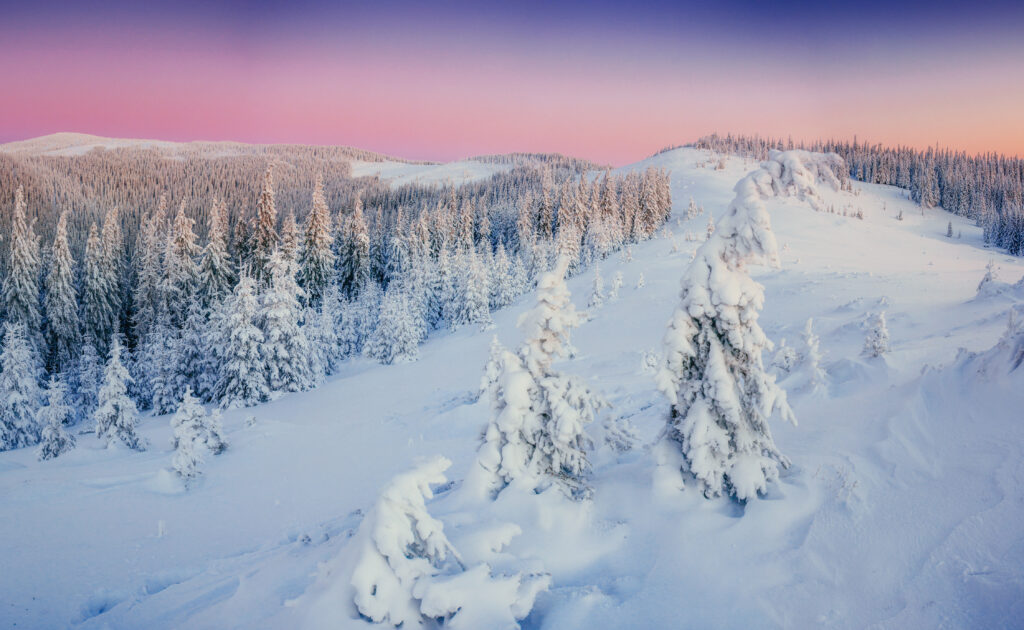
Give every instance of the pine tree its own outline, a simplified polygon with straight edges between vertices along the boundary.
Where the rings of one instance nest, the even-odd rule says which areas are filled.
[[[214,200],[210,213],[208,229],[208,242],[203,251],[199,272],[199,291],[202,307],[209,308],[226,298],[230,293],[236,278],[227,250],[226,236],[227,232],[226,216],[227,212],[226,203]]]
[[[518,325],[524,336],[524,344],[518,354],[493,346],[485,380],[491,402],[492,414],[477,455],[477,463],[467,484],[492,496],[516,480],[534,490],[555,483],[572,496],[579,498],[588,495],[584,477],[589,469],[585,451],[591,446],[583,427],[593,420],[603,402],[579,378],[557,372],[552,366],[553,361],[570,353],[570,331],[580,324],[580,317],[574,308],[564,281],[569,261],[563,258],[559,260],[554,271],[544,274],[538,282],[537,305],[519,318]]]
[[[623,275],[621,271],[617,271],[613,277],[608,296],[610,301],[617,301],[619,298],[619,292],[623,282]]]
[[[226,306],[227,315],[222,332],[224,349],[223,362],[220,368],[220,379],[218,387],[222,407],[233,408],[254,405],[267,399],[269,393],[266,372],[260,350],[265,337],[255,323],[258,313],[258,304],[254,289],[254,280],[243,274]]]
[[[77,379],[76,393],[79,420],[91,419],[93,413],[98,405],[99,390],[102,383],[104,367],[94,343],[91,337],[86,336],[83,341],[75,372]]]
[[[46,396],[46,404],[37,411],[37,424],[43,427],[38,454],[38,460],[43,461],[55,458],[75,447],[75,438],[65,430],[64,425],[71,424],[73,409],[66,402],[66,388],[62,380],[55,373],[49,380]]]
[[[384,364],[415,361],[419,355],[418,347],[419,337],[418,328],[404,282],[396,281],[389,286],[380,305],[379,318],[375,329],[365,343],[364,354]]]
[[[111,275],[108,268],[109,261],[104,251],[96,225],[92,223],[87,240],[83,267],[82,290],[83,325],[87,334],[94,340],[101,357],[107,353],[107,343],[115,331],[116,313],[112,300],[116,288],[110,283]]]
[[[336,241],[340,241],[336,263],[338,267],[338,281],[344,295],[351,299],[360,292],[370,279],[370,238],[367,224],[363,211],[362,197],[357,195],[351,216],[338,226],[338,237]]]
[[[333,279],[335,260],[331,247],[331,216],[324,196],[322,175],[318,175],[313,195],[311,210],[307,218],[300,262],[299,281],[306,294],[307,304],[319,307]]]
[[[294,211],[289,209],[282,222],[280,242],[279,249],[283,255],[297,265],[300,246],[300,238],[299,231]]]
[[[179,379],[180,359],[179,349],[181,344],[180,331],[172,324],[170,314],[162,308],[141,347],[142,366],[139,376],[146,379],[148,398],[154,416],[172,412],[180,399]]]
[[[176,355],[176,391],[181,392],[189,389],[203,400],[211,400],[217,382],[216,367],[212,362],[207,333],[209,322],[206,311],[199,302],[197,298],[193,298],[188,308],[184,325],[180,333]]]
[[[331,283],[327,288],[319,310],[308,308],[305,316],[307,336],[314,361],[312,370],[315,382],[320,383],[325,376],[332,374],[340,365],[343,359],[343,351],[338,332],[337,323],[342,318],[340,293],[336,284]]]
[[[489,310],[489,295],[490,289],[488,271],[481,260],[480,256],[471,249],[465,257],[466,263],[463,270],[462,295],[461,299],[462,311],[460,318],[460,324],[478,324],[483,330],[494,325]]]
[[[34,347],[28,338],[25,325],[22,321],[5,322],[4,346],[0,358],[0,451],[28,446],[38,442],[41,429],[37,417],[42,397],[39,386],[40,362]]]
[[[596,309],[603,306],[604,300],[603,280],[600,272],[600,268],[598,264],[595,264],[595,273],[592,285],[591,293],[588,302],[588,309]]]
[[[72,366],[74,356],[80,351],[81,335],[77,297],[74,275],[74,263],[69,247],[67,235],[67,212],[62,212],[58,221],[54,240],[50,270],[47,277],[45,303],[49,357],[48,364],[53,372],[60,372]]]
[[[165,222],[166,197],[161,196],[156,212],[144,222],[139,238],[134,299],[135,311],[133,321],[133,329],[136,340],[142,340],[146,338],[159,310],[166,305],[162,282],[163,276],[163,263],[162,256],[166,245]]]
[[[890,339],[884,311],[879,312],[869,315],[866,322],[867,332],[863,353],[867,358],[877,358],[890,351]]]
[[[26,219],[26,205],[21,185],[16,190],[10,237],[10,246],[7,275],[2,279],[3,299],[6,318],[7,322],[23,324],[29,340],[42,351],[41,339],[42,321],[39,300],[39,280],[41,265],[39,242],[34,230],[34,221],[31,225]]]
[[[205,418],[205,411],[199,404],[198,400],[193,396],[190,388],[186,388],[180,403],[170,422],[172,430],[172,445],[175,450],[172,460],[173,469],[183,480],[187,487],[195,479],[202,474],[202,467],[205,460],[202,451],[205,442],[204,437],[206,433]]]
[[[173,223],[165,251],[164,264],[163,293],[175,327],[183,326],[187,314],[187,310],[197,289],[199,274],[196,262],[199,252],[193,227],[193,222],[185,213],[185,203],[182,202]]]
[[[271,257],[268,269],[271,275],[271,285],[262,297],[262,306],[259,320],[264,340],[261,350],[261,354],[271,392],[299,392],[311,387],[310,350],[305,331],[300,325],[301,313],[300,301],[302,293],[295,280],[295,262],[282,251],[276,251]]]
[[[277,230],[277,214],[275,202],[275,192],[273,186],[273,165],[268,165],[264,175],[261,192],[258,200],[255,221],[250,239],[252,246],[249,268],[257,287],[265,287],[270,285],[270,257],[278,247],[280,241]]]
[[[105,213],[102,231],[102,253],[104,260],[102,268],[106,276],[105,284],[109,287],[111,292],[107,297],[110,307],[111,317],[110,328],[111,332],[119,331],[119,323],[128,321],[126,308],[128,304],[127,296],[124,292],[124,242],[119,209],[113,206]]]
[[[359,293],[355,300],[347,301],[341,313],[341,324],[339,328],[339,341],[346,356],[359,356],[363,354],[366,342],[377,328],[383,297],[383,293],[378,282],[370,280],[363,290]]]
[[[806,374],[808,387],[813,390],[818,390],[826,384],[827,374],[821,366],[822,354],[820,348],[820,340],[813,330],[813,318],[808,318],[802,336],[804,347],[802,358],[803,368]]]
[[[539,201],[538,216],[538,237],[545,240],[551,240],[553,236],[554,220],[554,194],[551,169],[546,167],[542,170],[541,185],[541,193]]]
[[[112,335],[109,357],[104,372],[103,381],[98,394],[98,405],[93,414],[96,437],[104,440],[109,448],[117,441],[134,450],[144,451],[146,447],[145,441],[136,434],[136,426],[138,419],[138,412],[135,404],[128,395],[128,385],[131,379],[121,360],[122,347],[118,335]]]
[[[763,288],[750,278],[745,266],[760,263],[778,266],[777,246],[758,185],[769,186],[773,173],[763,168],[746,175],[734,188],[736,195],[712,237],[703,244],[683,275],[681,301],[671,319],[665,336],[663,362],[657,378],[658,386],[671,402],[662,447],[680,452],[686,469],[693,474],[705,496],[712,497],[726,493],[741,501],[756,498],[778,474],[778,466],[788,466],[788,460],[777,450],[766,420],[777,410],[784,419],[794,420],[784,394],[763,366],[762,353],[772,346],[757,323],[758,311],[763,303]]]

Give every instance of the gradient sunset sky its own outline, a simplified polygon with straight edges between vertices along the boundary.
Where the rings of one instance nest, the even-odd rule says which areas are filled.
[[[666,145],[686,142],[713,131],[807,138],[841,137],[920,147],[937,144],[973,152],[994,151],[1024,156],[1024,10],[1019,3],[977,2],[647,2],[439,2],[388,0],[355,4],[332,2],[26,2],[2,7],[0,26],[0,143],[68,130],[116,137],[351,145],[404,157],[445,160],[479,154],[518,151],[561,152],[619,165],[638,160]]]

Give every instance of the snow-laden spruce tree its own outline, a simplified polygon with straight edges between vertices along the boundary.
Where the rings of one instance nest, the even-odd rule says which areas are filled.
[[[876,313],[869,314],[865,321],[866,334],[863,352],[864,356],[871,358],[877,358],[890,351],[890,338],[888,330],[884,311],[880,311]]]
[[[608,297],[610,301],[617,301],[619,298],[619,293],[623,283],[623,275],[621,271],[617,271],[613,277],[611,285],[609,290]]]
[[[78,410],[78,421],[90,420],[98,404],[98,394],[102,383],[104,367],[91,337],[87,335],[83,340],[80,354],[78,358],[74,372],[78,387],[72,392],[76,395]]]
[[[170,312],[162,308],[141,347],[141,358],[137,376],[146,380],[146,390],[149,395],[149,401],[153,416],[173,412],[181,396],[178,377],[181,365],[179,349],[181,345],[180,331],[172,325]]]
[[[359,614],[375,623],[405,628],[419,628],[439,621],[445,628],[472,630],[487,628],[514,629],[531,611],[537,594],[551,583],[548,575],[493,575],[487,565],[482,563],[468,568],[445,534],[443,523],[430,514],[425,502],[434,496],[431,487],[446,483],[445,471],[450,465],[449,460],[438,456],[423,462],[411,471],[398,475],[385,487],[373,509],[362,522],[353,543],[359,546],[360,555],[350,579],[355,604]]]
[[[47,328],[47,338],[49,351],[48,364],[52,372],[60,372],[72,366],[81,344],[81,335],[73,260],[68,241],[67,228],[67,212],[62,212],[58,221],[52,249],[52,256],[49,273],[46,280],[45,308]]]
[[[39,385],[40,361],[33,345],[28,339],[25,325],[22,321],[6,322],[2,353],[0,355],[0,451],[28,446],[38,442],[41,429],[37,416],[42,397]]]
[[[591,446],[584,429],[604,402],[578,377],[560,373],[553,368],[553,361],[570,353],[570,330],[580,324],[580,316],[574,309],[564,279],[569,259],[562,257],[553,271],[545,273],[538,281],[537,305],[520,317],[518,324],[524,336],[524,343],[518,354],[495,346],[485,375],[491,406],[491,420],[486,428],[469,484],[479,492],[493,496],[511,483],[517,482],[533,489],[540,489],[555,483],[574,498],[586,496],[585,474],[590,470],[585,451]]]
[[[63,381],[56,375],[52,375],[48,383],[46,395],[46,403],[37,411],[37,423],[43,427],[38,454],[38,460],[43,461],[55,458],[75,447],[75,437],[65,430],[65,425],[71,424],[73,409],[66,401],[66,388]]]
[[[827,384],[827,374],[821,366],[822,354],[820,347],[820,340],[818,336],[813,330],[813,318],[808,318],[802,336],[804,348],[801,354],[802,368],[805,373],[807,386],[812,390],[819,390]]]
[[[314,382],[319,383],[328,375],[332,374],[342,362],[344,355],[338,332],[337,324],[341,317],[342,304],[339,290],[336,284],[332,282],[323,293],[319,310],[311,307],[306,309],[304,319],[306,323],[305,327],[311,352],[311,372]]]
[[[338,223],[335,239],[335,258],[339,285],[344,295],[350,299],[355,297],[370,280],[370,240],[367,222],[364,214],[361,196],[357,195],[352,211],[347,219]]]
[[[171,419],[172,437],[172,445],[175,450],[172,460],[173,469],[188,487],[191,481],[202,474],[202,467],[205,461],[203,452],[208,431],[206,425],[206,412],[192,393],[190,388],[186,388],[181,401]]]
[[[249,261],[244,261],[257,286],[261,288],[269,286],[271,279],[269,266],[272,253],[278,248],[280,238],[277,231],[277,214],[273,181],[273,165],[269,164],[265,172],[261,190],[257,203],[257,209],[250,239],[251,252]]]
[[[646,284],[645,277],[643,273],[641,271],[638,278],[636,283],[636,287],[637,289],[644,288]]]
[[[600,272],[600,268],[599,264],[594,264],[595,272],[592,284],[592,288],[588,303],[588,309],[596,309],[601,307],[604,302],[604,297],[603,280]]]
[[[459,324],[479,325],[482,331],[494,325],[489,308],[489,297],[490,289],[488,269],[484,265],[480,255],[471,249],[461,259],[464,263],[460,285],[462,293],[461,300],[461,312],[459,318]]]
[[[411,297],[401,279],[395,279],[387,289],[380,304],[379,316],[376,327],[367,339],[363,350],[366,355],[384,364],[415,361],[419,355],[418,346],[420,338],[420,325],[416,320]]]
[[[267,377],[267,383],[271,392],[296,392],[308,389],[312,386],[310,366],[311,352],[304,328],[300,324],[301,315],[300,298],[302,292],[295,280],[295,262],[279,250],[271,255],[268,268],[272,282],[262,297],[262,307],[259,317],[264,340],[261,346],[261,354]]]
[[[117,441],[132,449],[141,451],[146,449],[146,443],[136,432],[138,413],[135,403],[128,395],[128,387],[131,377],[121,360],[122,348],[118,335],[114,334],[110,346],[110,354],[105,367],[103,381],[98,394],[98,405],[93,414],[96,436],[110,447]]]
[[[109,261],[106,255],[95,222],[90,227],[86,243],[81,282],[82,288],[82,324],[86,333],[92,337],[101,356],[107,353],[109,340],[114,333],[116,318],[115,305],[113,299],[117,288],[111,282],[111,275],[108,268]]]
[[[762,196],[787,193],[785,188],[775,188],[784,171],[768,162],[741,179],[734,188],[736,194],[728,209],[683,275],[680,303],[669,322],[665,336],[662,367],[657,376],[658,387],[668,398],[672,406],[661,443],[681,454],[683,466],[695,477],[699,487],[707,498],[726,494],[742,501],[757,497],[789,462],[776,447],[767,422],[776,411],[784,419],[796,422],[785,396],[763,365],[762,353],[772,347],[757,321],[764,299],[764,289],[750,277],[746,267],[751,264],[779,265],[777,246]]]
[[[138,238],[136,262],[136,280],[135,284],[133,325],[136,339],[141,340],[145,339],[161,307],[165,306],[162,286],[163,270],[162,256],[166,239],[165,224],[166,197],[161,196],[156,211],[144,221]],[[213,226],[211,224],[211,239]]]
[[[307,217],[300,256],[299,270],[299,281],[306,294],[307,304],[318,308],[322,301],[329,285],[334,284],[334,273],[335,257],[332,248],[332,232],[330,212],[324,194],[322,175],[318,173],[312,199],[312,207]]]
[[[16,189],[14,209],[8,237],[10,245],[6,274],[3,278],[2,287],[4,314],[7,322],[24,324],[25,334],[40,352],[45,349],[40,345],[41,338],[42,322],[39,299],[40,295],[39,282],[41,263],[39,241],[34,230],[34,222],[28,222],[26,215],[26,205],[21,185]]]
[[[233,295],[225,304],[226,313],[221,334],[223,349],[223,361],[220,367],[220,379],[217,389],[219,393],[221,406],[227,408],[251,406],[267,399],[269,392],[265,367],[260,349],[264,341],[264,335],[257,326],[258,304],[254,289],[254,280],[245,274],[236,286]]]
[[[227,248],[227,236],[228,232],[226,203],[214,200],[208,221],[207,244],[203,250],[202,257],[199,267],[199,292],[201,305],[206,308],[211,308],[229,296],[236,277]]]

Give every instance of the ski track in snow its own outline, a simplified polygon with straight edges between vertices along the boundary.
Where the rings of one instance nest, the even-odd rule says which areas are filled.
[[[776,442],[793,463],[765,498],[743,505],[657,487],[651,450],[669,406],[642,367],[644,352],[660,350],[663,328],[678,299],[678,280],[697,243],[683,241],[687,230],[703,236],[707,216],[682,221],[690,196],[716,215],[727,207],[735,182],[757,164],[731,156],[722,172],[699,166],[709,153],[681,148],[638,163],[671,169],[675,214],[670,224],[680,252],[664,237],[633,246],[633,262],[614,256],[600,265],[606,279],[621,270],[625,278],[619,301],[607,302],[572,338],[579,354],[561,366],[588,379],[613,405],[590,430],[598,438],[605,416],[628,417],[641,443],[626,454],[601,449],[592,454],[594,498],[591,504],[555,507],[544,496],[527,505],[500,499],[485,518],[517,522],[524,530],[508,551],[541,560],[554,577],[551,591],[541,595],[523,628],[726,627],[1012,627],[1024,616],[1024,430],[1020,418],[1024,374],[978,375],[972,364],[955,363],[959,347],[980,352],[993,346],[1005,328],[1006,312],[1022,297],[1010,290],[976,299],[976,286],[990,257],[999,261],[1001,281],[1013,283],[1024,273],[1024,262],[983,247],[978,227],[938,209],[922,212],[895,188],[854,183],[860,195],[822,191],[826,205],[864,209],[865,220],[819,212],[792,198],[767,200],[782,259],[781,270],[753,269],[767,291],[761,323],[771,339],[797,345],[806,318],[813,317],[831,382],[826,393],[789,392],[800,426],[773,423]],[[53,462],[36,463],[34,449],[0,453],[0,627],[147,628],[316,628],[304,605],[324,567],[342,552],[380,487],[419,456],[441,453],[455,462],[448,476],[458,484],[470,464],[490,408],[475,396],[492,334],[511,346],[521,341],[513,325],[533,295],[494,315],[496,329],[435,333],[415,363],[383,367],[357,358],[318,389],[223,415],[230,449],[208,462],[206,473],[186,495],[170,474],[169,417],[143,417],[141,432],[152,444],[146,453],[102,449],[93,437],[79,436],[79,448]],[[862,359],[864,315],[881,308],[887,311],[893,351],[881,359]],[[457,520],[456,493],[443,492],[429,505],[439,518]],[[592,269],[568,281],[578,308],[585,306],[592,277]],[[342,615],[330,627],[367,628],[367,622]],[[964,238],[944,237],[949,220]],[[463,166],[446,166],[437,177],[450,177]],[[647,286],[633,288],[641,271]]]

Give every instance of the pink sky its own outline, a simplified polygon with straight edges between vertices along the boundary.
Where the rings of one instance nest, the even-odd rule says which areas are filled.
[[[920,147],[938,144],[972,152],[991,151],[1024,155],[1024,85],[1020,45],[931,46],[926,54],[902,46],[888,54],[828,55],[809,48],[763,45],[757,51],[703,40],[684,42],[639,38],[568,43],[542,35],[519,47],[500,38],[491,46],[481,34],[367,41],[290,33],[260,41],[189,28],[61,28],[0,31],[0,74],[5,80],[0,106],[0,142],[63,131],[172,140],[226,140],[350,145],[405,157],[446,160],[473,155],[517,151],[559,152],[616,164],[632,163],[667,145],[687,142],[712,131],[812,138],[852,138]]]

